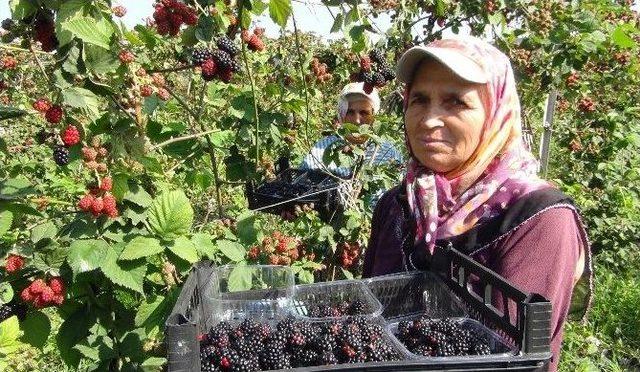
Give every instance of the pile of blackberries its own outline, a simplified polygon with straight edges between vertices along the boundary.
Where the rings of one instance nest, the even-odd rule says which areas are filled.
[[[487,355],[492,353],[486,338],[474,330],[466,329],[451,319],[444,319],[438,320],[430,318],[425,315],[412,321],[405,320],[399,323],[396,336],[412,353],[425,356],[440,357],[475,355]]]
[[[310,307],[308,316],[312,317],[339,317],[346,316],[365,315],[367,311],[367,306],[362,300],[356,300],[352,302],[345,301],[338,303],[325,303],[315,304]]]
[[[370,51],[368,55],[361,57],[359,63],[360,70],[350,75],[350,80],[353,82],[364,82],[363,87],[364,91],[368,94],[372,92],[374,87],[379,88],[383,87],[388,82],[396,78],[395,73],[392,67],[385,59],[384,53],[375,49]]]
[[[267,324],[248,319],[234,327],[226,322],[222,322],[213,327],[210,332],[202,337],[200,348],[201,371],[251,371],[284,369],[345,363],[358,363],[397,360],[401,357],[398,351],[392,347],[385,337],[383,327],[363,317],[352,317],[343,321],[311,322],[289,318],[281,321],[272,327]]]
[[[196,48],[192,53],[192,64],[200,67],[202,76],[204,80],[209,81],[217,78],[226,83],[230,82],[234,73],[240,72],[242,67],[236,59],[240,49],[225,35],[219,36],[216,43],[217,49],[212,50],[204,47]]]

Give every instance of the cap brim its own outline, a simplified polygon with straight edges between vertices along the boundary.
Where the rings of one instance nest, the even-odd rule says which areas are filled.
[[[483,70],[473,61],[462,54],[450,49],[431,47],[417,46],[410,49],[402,55],[397,65],[397,76],[399,81],[406,83],[410,83],[417,67],[426,58],[433,58],[447,67],[454,73],[462,79],[474,83],[487,83],[488,80]]]

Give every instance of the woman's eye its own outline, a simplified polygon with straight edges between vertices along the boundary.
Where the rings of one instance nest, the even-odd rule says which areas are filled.
[[[468,105],[463,101],[460,99],[456,97],[453,97],[449,99],[449,102],[456,106],[465,107]]]

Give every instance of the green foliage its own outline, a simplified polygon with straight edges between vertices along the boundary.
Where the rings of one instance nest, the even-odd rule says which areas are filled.
[[[497,10],[480,1],[403,1],[391,9],[378,9],[365,2],[324,1],[336,14],[332,32],[342,31],[344,38],[329,43],[311,34],[283,32],[277,40],[264,38],[266,50],[257,54],[245,49],[237,58],[243,70],[228,85],[218,80],[207,82],[189,65],[193,47],[214,46],[217,35],[227,33],[239,42],[232,15],[246,28],[255,16],[268,13],[280,27],[292,23],[293,9],[290,0],[237,2],[243,9],[216,0],[216,12],[211,12],[211,1],[198,1],[199,22],[174,37],[160,36],[154,27],[139,25],[129,31],[111,15],[110,1],[9,1],[13,20],[52,13],[59,46],[53,54],[39,51],[27,22],[3,39],[16,37],[2,53],[20,60],[17,69],[0,69],[0,81],[8,86],[0,91],[0,257],[15,253],[26,258],[26,267],[17,274],[0,273],[1,302],[18,301],[19,294],[33,279],[62,276],[68,292],[57,312],[31,309],[22,322],[13,317],[0,324],[0,370],[11,352],[30,356],[16,369],[89,370],[116,369],[157,370],[166,362],[161,348],[162,326],[193,263],[206,258],[217,264],[238,264],[231,285],[239,290],[255,284],[243,265],[251,261],[248,252],[277,233],[299,239],[298,258],[289,261],[299,282],[359,277],[362,261],[345,268],[339,257],[342,242],[364,247],[369,236],[371,211],[368,203],[377,192],[394,186],[402,176],[401,166],[363,167],[356,173],[354,188],[362,190],[331,223],[324,223],[314,211],[302,210],[287,222],[278,216],[247,212],[244,184],[274,177],[274,162],[284,154],[295,167],[325,130],[344,137],[355,132],[368,135],[374,142],[389,141],[403,149],[401,89],[395,82],[382,90],[383,109],[372,126],[334,128],[335,97],[357,67],[359,54],[379,47],[393,63],[410,44],[427,42],[441,36],[443,31],[471,30],[473,35],[487,35],[513,59],[521,93],[525,130],[537,139],[542,130],[543,92],[559,91],[548,176],[575,198],[581,209],[596,253],[597,293],[591,320],[586,325],[568,324],[562,368],[568,370],[634,368],[630,361],[638,356],[637,274],[637,237],[640,232],[640,145],[637,17],[627,7],[603,0],[563,2],[496,1]],[[111,175],[118,216],[94,215],[78,210],[78,200],[107,175]],[[69,165],[60,168],[52,160],[52,146],[69,123],[80,129],[82,143],[71,147]],[[64,108],[64,122],[52,127],[31,106],[36,99],[44,97]],[[324,159],[344,165],[355,164],[363,149],[355,145],[351,154],[337,147]],[[375,38],[371,16],[390,15],[391,29]],[[320,82],[308,67],[314,60],[326,64],[332,78]],[[92,164],[80,148],[84,147],[105,152]],[[39,130],[53,134],[44,145],[34,140]],[[120,50],[131,51],[135,61],[121,64]],[[584,110],[582,100],[591,99],[597,110]],[[143,97],[141,87],[150,86],[154,94]],[[43,359],[30,365],[37,347]]]

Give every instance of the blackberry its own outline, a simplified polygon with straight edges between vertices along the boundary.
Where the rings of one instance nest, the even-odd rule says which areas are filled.
[[[232,60],[231,63],[230,70],[235,73],[238,73],[242,71],[242,67],[240,63],[238,61],[234,60]]]
[[[294,331],[290,336],[288,342],[289,340],[289,346],[294,350],[298,349],[305,346],[307,341],[306,342],[306,337],[301,333],[298,331]]]
[[[381,326],[377,324],[369,324],[362,328],[361,329],[361,333],[363,341],[368,342],[374,342],[381,339],[384,332]]]
[[[242,359],[242,358],[234,361],[231,365],[231,371],[236,372],[249,372],[258,371],[260,366],[255,364],[255,363],[248,359]]]
[[[265,348],[269,346],[274,347],[276,347],[282,349],[287,345],[287,337],[284,335],[280,333],[274,332],[274,333],[264,340]]]
[[[249,318],[247,318],[240,323],[237,328],[239,329],[246,335],[256,332],[257,332],[261,325],[254,320]]]
[[[240,358],[238,354],[234,350],[230,348],[225,348],[221,349],[216,349],[216,353],[213,359],[216,363],[218,367],[224,370],[229,370]]]
[[[411,352],[418,355],[427,356],[432,356],[434,355],[434,351],[432,347],[428,345],[419,345],[411,350]]]
[[[295,323],[295,319],[291,317],[288,318],[279,322],[276,327],[276,332],[282,335],[286,338],[290,338],[289,337],[294,330]]]
[[[286,355],[282,349],[277,347],[267,346],[262,351],[259,355],[259,363],[260,367],[264,370],[268,370],[287,369],[291,368],[290,359],[288,355]]]
[[[361,315],[365,313],[366,305],[363,301],[359,300],[355,300],[349,307],[347,311],[347,314],[352,315]]]
[[[216,64],[220,70],[228,70],[232,67],[233,61],[232,57],[226,52],[222,50],[218,49],[215,50],[211,52],[211,56]]]
[[[334,350],[337,345],[334,337],[327,333],[323,333],[315,339],[313,345],[317,351],[322,352],[329,352]]]
[[[212,54],[211,51],[205,48],[196,48],[192,53],[192,63],[197,66],[201,66],[206,60],[212,58]]]
[[[10,18],[7,18],[3,20],[1,24],[1,27],[7,31],[11,31],[14,25],[14,21]]]
[[[252,346],[248,339],[242,338],[234,338],[231,343],[231,347],[242,357],[248,357],[255,350],[252,350]]]
[[[385,57],[383,52],[377,49],[374,49],[369,52],[369,56],[372,61],[376,63],[384,63]]]
[[[201,361],[201,371],[204,372],[217,372],[221,370],[213,363],[215,362],[209,361],[208,360],[204,362]]]
[[[375,73],[373,72],[367,72],[362,74],[363,82],[366,84],[371,85],[375,85],[376,81]]]
[[[454,356],[456,352],[454,346],[446,342],[443,342],[438,345],[435,351],[435,355],[441,357],[445,357]]]
[[[437,331],[431,330],[431,331],[427,333],[424,337],[425,340],[430,344],[436,346],[440,345],[446,342],[447,338],[445,334],[442,333]]]
[[[373,75],[373,81],[374,79],[373,85],[377,87],[381,87],[385,85],[386,81],[386,80],[383,75],[379,72],[374,72]]]
[[[229,337],[227,332],[221,329],[213,329],[208,333],[208,338],[210,343],[218,348],[228,347],[230,343]]]
[[[313,338],[317,335],[317,330],[310,322],[302,321],[298,323],[297,322],[296,327],[304,337],[308,340],[312,339]]]
[[[380,63],[379,72],[383,77],[384,77],[385,81],[389,81],[394,80],[396,76],[394,71],[392,67],[388,64],[385,62],[381,64]]]
[[[457,355],[467,355],[469,354],[470,346],[468,339],[462,338],[454,338],[450,340],[450,342],[453,346],[455,350]]]
[[[13,315],[13,309],[11,305],[5,304],[7,305],[4,305],[0,306],[0,322],[1,322],[7,319]]]
[[[319,356],[318,360],[318,364],[321,365],[333,365],[338,364],[338,360],[335,355],[331,352],[324,352]]]
[[[479,343],[474,345],[472,349],[472,353],[478,355],[487,355],[491,354],[491,350],[489,346],[485,343]]]
[[[411,324],[408,320],[404,320],[399,322],[397,329],[400,340],[401,339],[408,337],[411,331]]]
[[[318,353],[315,351],[310,349],[306,349],[294,356],[293,363],[293,367],[304,367],[313,366],[317,365],[318,361]]]
[[[220,50],[224,51],[233,57],[234,56],[238,54],[239,50],[232,40],[225,35],[222,35],[217,41],[217,46]]]
[[[69,150],[63,146],[57,145],[59,146],[56,146],[53,152],[53,156],[54,160],[57,165],[62,166],[67,165],[69,162]]]

